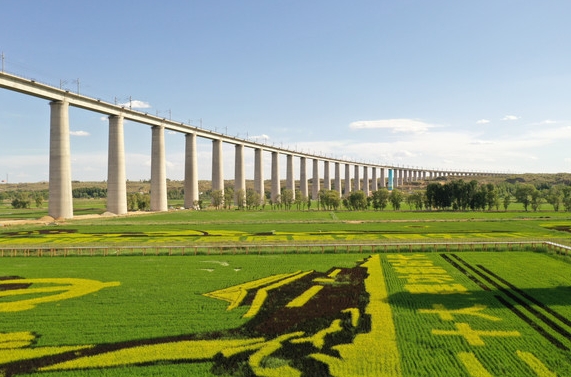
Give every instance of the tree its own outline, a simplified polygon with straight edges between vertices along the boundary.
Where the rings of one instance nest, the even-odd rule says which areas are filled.
[[[422,210],[425,201],[423,192],[419,191],[416,191],[406,197],[406,202],[409,206],[409,207],[412,211],[413,207],[417,210]]]
[[[224,192],[221,190],[214,190],[210,193],[211,201],[211,205],[217,209],[218,209],[223,205],[224,199]]]
[[[404,195],[401,191],[397,189],[393,189],[390,195],[389,200],[391,203],[394,210],[400,210],[401,204],[404,199]]]
[[[531,201],[530,203],[533,211],[535,212],[540,208],[543,201],[543,197],[542,192],[536,189],[536,190],[532,192],[531,197]]]
[[[508,208],[512,198],[511,194],[508,192],[506,192],[503,197],[503,207],[506,212]]]
[[[347,197],[349,208],[349,209],[354,210],[365,210],[367,207],[367,200],[365,195],[363,191],[359,190],[360,191],[355,191],[351,192],[349,196]]]
[[[545,198],[548,203],[551,204],[556,212],[560,210],[559,209],[562,199],[563,194],[561,186],[557,185],[555,185],[550,188],[547,192]]]
[[[384,210],[388,204],[390,193],[387,188],[382,188],[372,193],[372,205],[375,210]]]
[[[332,210],[337,210],[341,202],[340,196],[338,191],[334,190],[320,190],[319,197],[320,202],[323,209]]]
[[[253,209],[257,209],[260,205],[261,201],[261,197],[259,193],[256,191],[252,189],[247,189],[246,192],[246,206],[248,210]]]
[[[17,208],[29,208],[32,203],[32,199],[29,198],[28,193],[22,192],[24,193],[19,193],[12,201],[12,207]]]
[[[515,197],[516,201],[523,204],[525,211],[528,211],[528,208],[532,201],[532,196],[537,189],[533,185],[529,184],[516,184]]]
[[[233,188],[231,187],[226,187],[223,193],[223,205],[224,209],[231,209],[232,205],[234,201],[234,197],[235,197]]]
[[[246,193],[244,189],[240,189],[236,192],[235,197],[235,203],[238,208],[242,210],[246,207],[245,206]]]
[[[286,188],[282,190],[281,195],[281,201],[283,205],[286,210],[290,210],[294,202],[294,191]]]
[[[295,196],[294,203],[296,206],[297,210],[302,210],[304,209],[307,202],[307,197],[303,195],[302,194],[300,190],[296,190],[295,192]]]
[[[566,186],[562,188],[562,193],[563,197],[562,200],[565,211],[571,211],[571,186]]]

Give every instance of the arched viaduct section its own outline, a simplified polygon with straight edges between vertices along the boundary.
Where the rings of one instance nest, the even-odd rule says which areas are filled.
[[[73,213],[69,121],[68,111],[71,106],[107,115],[109,119],[107,210],[112,213],[121,214],[127,213],[125,159],[123,121],[128,120],[150,126],[152,130],[151,171],[151,211],[167,211],[166,167],[164,135],[165,129],[185,134],[184,204],[189,209],[199,198],[197,149],[196,142],[198,137],[212,140],[212,190],[224,190],[222,143],[235,145],[235,164],[234,179],[235,191],[245,190],[244,148],[254,149],[254,189],[264,198],[263,153],[271,153],[271,197],[273,201],[280,195],[279,156],[286,155],[286,187],[295,192],[294,158],[299,159],[299,189],[302,195],[317,198],[322,179],[324,189],[333,189],[347,194],[354,190],[363,190],[367,195],[381,187],[396,187],[412,181],[440,176],[463,176],[488,175],[492,173],[417,169],[361,163],[309,154],[267,145],[214,132],[110,103],[6,73],[0,71],[0,87],[50,101],[49,207],[48,214],[55,218],[73,218]],[[307,161],[311,163],[311,194],[308,190]],[[353,181],[351,186],[351,166],[354,170]],[[344,178],[340,176],[344,165]],[[333,180],[330,175],[333,166]]]

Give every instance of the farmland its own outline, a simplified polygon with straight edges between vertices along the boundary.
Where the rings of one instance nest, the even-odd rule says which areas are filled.
[[[167,256],[46,258],[3,258],[1,291],[2,335],[0,358],[6,375],[77,376],[225,375],[298,376],[309,371],[320,376],[374,375],[395,376],[558,376],[571,375],[571,276],[568,263],[538,252],[464,252],[460,253],[388,253],[369,255],[350,254],[242,255],[171,257]]]
[[[568,256],[547,254],[543,243],[549,241],[571,246],[571,217],[568,212],[515,210],[458,212],[444,211],[256,211],[176,210],[165,213],[139,213],[115,217],[104,215],[104,201],[78,200],[76,218],[63,221],[43,220],[44,209],[0,209],[0,253],[0,318],[0,376],[154,376],[158,375],[225,376],[469,376],[533,376],[546,377],[571,375],[571,269]]]

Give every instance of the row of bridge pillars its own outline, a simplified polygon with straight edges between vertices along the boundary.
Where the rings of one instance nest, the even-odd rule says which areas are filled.
[[[70,145],[69,132],[69,104],[64,101],[52,101],[50,105],[50,154],[49,183],[49,215],[55,218],[73,218],[73,213]],[[423,179],[452,174],[445,172],[431,172],[406,169],[393,169],[393,174],[386,175],[387,168],[380,168],[380,179],[376,176],[379,168],[360,164],[345,163],[344,187],[342,189],[341,163],[334,161],[334,171],[333,186],[331,186],[330,161],[314,158],[312,162],[312,186],[311,199],[317,199],[320,189],[319,163],[323,160],[323,189],[327,190],[334,189],[347,195],[352,191],[363,190],[366,196],[380,187],[395,187],[417,179]],[[127,204],[123,117],[112,115],[109,119],[107,210],[115,214],[126,214]],[[152,126],[151,175],[151,195],[150,206],[152,211],[164,211],[168,210],[167,199],[165,147],[163,126]],[[196,133],[187,133],[185,137],[184,202],[185,208],[192,208],[199,199],[198,181],[197,138]],[[224,191],[222,140],[214,139],[212,149],[212,190]],[[235,192],[246,191],[246,183],[244,165],[244,145],[235,143],[235,157],[234,188]],[[263,148],[255,148],[254,153],[254,189],[264,201]],[[279,152],[271,151],[271,199],[275,202],[281,193],[279,161]],[[304,197],[308,197],[307,157],[299,156],[299,191]],[[295,193],[294,162],[294,155],[284,152],[286,156],[286,188]],[[351,179],[350,165],[354,165],[353,179]],[[361,187],[360,171],[363,171],[363,187]],[[389,177],[393,177],[393,184],[387,181]],[[369,180],[369,168],[372,172],[372,176]]]

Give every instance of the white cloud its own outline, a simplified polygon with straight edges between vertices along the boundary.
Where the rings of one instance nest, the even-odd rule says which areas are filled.
[[[376,129],[378,128],[391,129],[393,133],[401,132],[406,133],[412,133],[416,134],[423,133],[436,126],[418,120],[412,119],[387,119],[385,120],[359,121],[350,123],[349,127],[352,129]]]
[[[269,140],[271,138],[268,135],[264,134],[260,135],[254,135],[248,136],[249,141],[250,140],[259,141],[265,140]]]
[[[485,124],[490,123],[490,120],[486,119],[481,119],[476,122],[478,124]]]
[[[503,118],[501,119],[504,121],[511,121],[520,119],[520,117],[512,115],[507,115]]]
[[[90,133],[86,131],[81,131],[82,130],[78,131],[70,131],[70,135],[73,136],[78,136],[83,137],[90,136]]]
[[[129,107],[135,109],[140,109],[151,108],[151,105],[147,102],[142,101],[138,100],[131,100],[131,101],[123,103],[117,104],[120,106]]]

